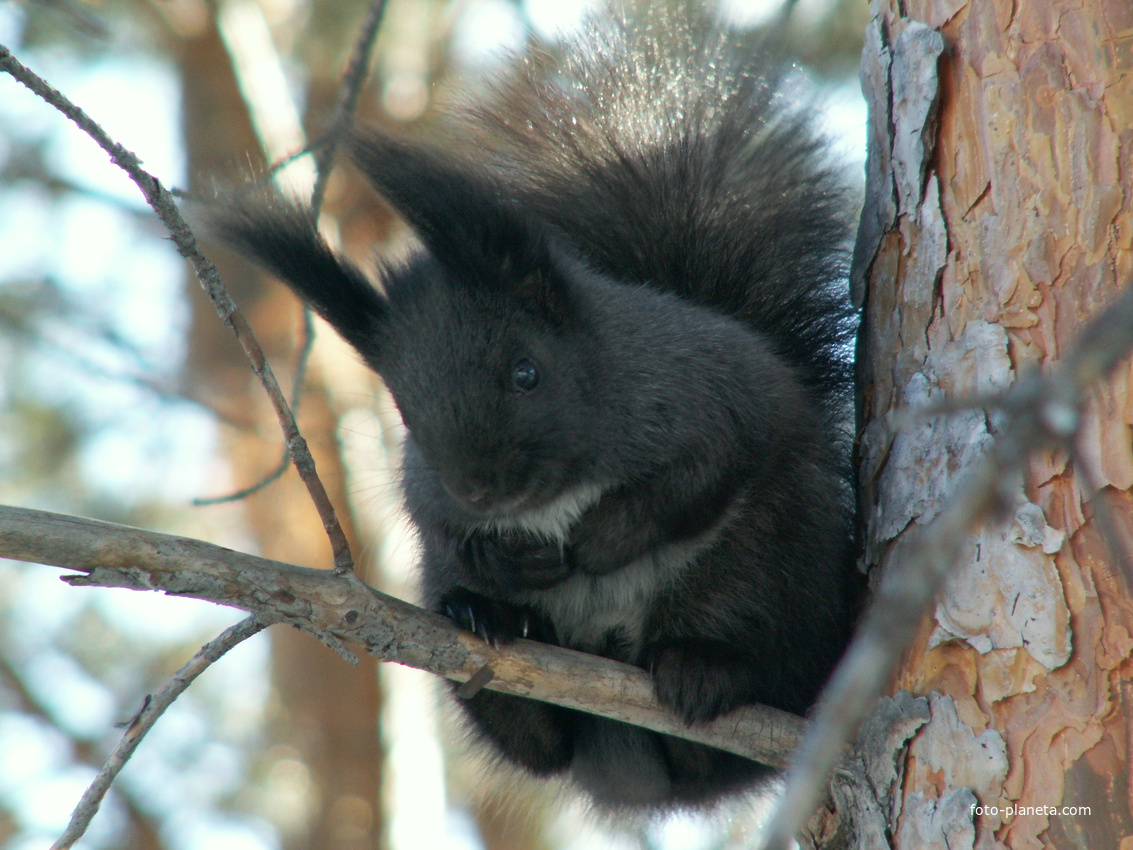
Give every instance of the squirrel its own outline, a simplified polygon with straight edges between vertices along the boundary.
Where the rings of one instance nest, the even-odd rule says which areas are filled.
[[[215,225],[229,243],[277,275],[342,335],[387,383],[406,426],[401,482],[408,513],[420,535],[425,604],[492,642],[526,637],[613,658],[649,670],[658,700],[692,725],[754,702],[801,714],[811,705],[846,644],[856,612],[857,579],[854,567],[850,342],[855,321],[846,282],[851,202],[808,109],[785,96],[783,66],[754,54],[722,27],[664,8],[593,22],[563,56],[516,57],[483,97],[454,106],[445,130],[427,142],[372,129],[353,132],[346,146],[355,165],[413,229],[419,243],[407,260],[380,264],[380,287],[318,237],[309,213],[285,202],[235,205]],[[732,754],[573,710],[485,690],[461,703],[474,729],[500,756],[538,776],[568,775],[603,810],[639,810],[709,806],[770,776],[770,768]]]

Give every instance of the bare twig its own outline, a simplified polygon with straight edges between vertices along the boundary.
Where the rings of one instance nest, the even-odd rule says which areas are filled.
[[[228,629],[217,638],[205,645],[173,677],[158,693],[146,697],[141,708],[128,723],[124,735],[74,809],[71,819],[63,834],[52,846],[51,850],[68,850],[83,836],[117,775],[127,762],[142,739],[164,712],[202,672],[234,646],[263,629],[264,625],[252,616]]]
[[[66,567],[86,573],[64,577],[75,586],[116,586],[192,597],[247,610],[263,623],[285,622],[311,634],[349,659],[354,657],[345,644],[360,646],[369,654],[465,682],[490,665],[493,677],[484,687],[590,712],[734,752],[773,766],[783,766],[800,736],[804,721],[794,715],[762,706],[747,706],[713,722],[690,727],[654,699],[651,679],[645,671],[603,658],[521,639],[497,650],[469,632],[461,631],[450,620],[374,590],[353,574],[307,569],[228,550],[208,543],[93,520],[21,508],[0,506],[0,556]]]
[[[1000,515],[1009,503],[1011,482],[1021,474],[1029,454],[1051,446],[1072,451],[1081,418],[1086,388],[1107,375],[1133,348],[1133,287],[1128,287],[1110,307],[1088,324],[1070,353],[1045,376],[1036,371],[1022,379],[1002,396],[999,406],[1007,413],[1003,429],[986,458],[971,471],[949,506],[931,523],[915,531],[899,569],[884,579],[849,650],[825,690],[793,762],[782,799],[769,824],[766,847],[785,848],[817,806],[832,771],[861,722],[883,692],[901,656],[958,558],[970,531],[978,522]]]
[[[7,695],[14,696],[21,710],[41,718],[56,728],[63,727],[55,713],[34,691],[28,688],[23,678],[6,657],[0,656],[0,684]],[[128,789],[119,788],[119,794],[129,819],[131,830],[142,838],[143,847],[163,847],[158,835],[158,827],[153,817],[140,805],[135,795]],[[98,767],[102,760],[101,755],[96,755],[96,745],[92,740],[77,736],[70,729],[62,728],[69,738],[73,759],[86,765]]]
[[[316,155],[317,175],[311,199],[311,208],[316,216],[321,207],[338,148],[352,122],[361,91],[368,77],[371,54],[386,7],[386,0],[372,0],[366,17],[359,31],[340,89],[340,96],[321,147]]]
[[[316,506],[332,546],[336,571],[343,572],[354,569],[348,543],[325,489],[316,473],[314,461],[271,369],[245,318],[226,291],[215,266],[199,250],[194,235],[177,208],[171,195],[158,180],[142,168],[136,156],[111,139],[102,128],[67,98],[19,62],[4,45],[0,45],[0,68],[67,117],[100,145],[114,164],[123,169],[139,188],[146,200],[168,229],[178,250],[192,265],[199,281],[224,323],[232,329],[245,352],[257,377],[266,390],[285,436],[289,453]]]
[[[315,339],[315,330],[313,314],[305,305],[302,311],[303,321],[303,336],[297,359],[292,389],[291,408],[294,415],[298,415],[307,370]],[[255,484],[223,496],[206,498],[195,498],[191,501],[194,506],[206,506],[242,500],[260,491],[281,478],[290,465],[291,457],[286,446],[277,467]]]
[[[258,130],[266,158],[278,160],[269,172],[278,183],[283,166],[308,153],[314,154],[317,169],[313,180],[310,205],[313,216],[317,218],[337,150],[352,121],[360,93],[368,75],[370,57],[386,4],[384,0],[374,0],[359,32],[343,81],[338,102],[326,136],[315,144],[304,144],[299,154],[281,156],[280,146],[302,141],[302,128],[298,113],[288,97],[278,59],[270,45],[270,36],[257,9],[253,12],[257,17],[257,28],[264,29],[255,62],[246,61],[248,31],[240,28],[224,10],[238,8],[230,5],[218,9],[218,22],[252,122],[258,129],[270,124],[279,124],[274,134]],[[297,412],[303,389],[303,383],[315,336],[314,322],[309,308],[303,307],[304,334],[297,361],[290,406]],[[200,506],[242,500],[275,482],[283,475],[290,463],[287,449],[277,467],[256,483],[224,496],[194,499],[192,504]],[[255,85],[246,79],[254,67],[263,70],[264,56],[270,50],[271,64],[278,69],[273,75]],[[279,113],[288,112],[287,119]]]

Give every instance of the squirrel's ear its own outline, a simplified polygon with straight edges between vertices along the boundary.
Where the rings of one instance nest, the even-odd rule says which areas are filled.
[[[363,273],[349,261],[336,255],[318,234],[311,212],[277,196],[254,195],[214,208],[206,214],[206,227],[216,238],[281,279],[306,303],[327,321],[372,364],[379,358],[381,331],[388,311],[387,303]]]
[[[541,275],[551,267],[547,244],[540,228],[501,198],[499,188],[442,151],[417,142],[409,142],[368,129],[352,136],[350,147],[353,160],[366,177],[415,230],[432,255],[442,266],[482,283],[510,286],[530,275]]]

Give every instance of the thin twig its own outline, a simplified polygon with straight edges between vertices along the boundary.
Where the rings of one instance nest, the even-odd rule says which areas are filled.
[[[301,155],[314,154],[317,171],[312,193],[311,206],[312,216],[317,218],[338,147],[352,120],[362,88],[367,78],[371,54],[387,0],[374,0],[363,23],[344,76],[339,99],[326,136],[316,142],[305,145],[299,153],[284,158],[268,172],[274,176],[281,168]],[[304,332],[297,360],[291,399],[292,410],[297,414],[303,390],[304,380],[315,337],[315,327],[310,309],[303,306]],[[193,505],[204,506],[242,500],[262,490],[282,477],[289,464],[289,452],[285,449],[279,464],[270,472],[254,484],[223,496],[193,499]],[[258,106],[244,93],[254,122]],[[241,66],[233,59],[234,71],[239,75]],[[271,151],[265,148],[265,155],[271,157]],[[258,188],[259,180],[254,185]]]
[[[338,147],[353,121],[361,91],[368,77],[371,55],[386,5],[386,0],[372,0],[367,16],[361,27],[340,88],[340,95],[327,132],[316,155],[317,176],[311,199],[312,214],[317,217],[322,204]]]
[[[177,208],[172,196],[155,177],[142,168],[137,157],[109,137],[104,130],[76,105],[19,62],[5,45],[0,45],[0,69],[7,73],[72,121],[107,153],[114,164],[123,169],[139,188],[146,200],[168,229],[180,254],[189,260],[199,281],[224,323],[233,330],[271,402],[285,436],[289,453],[316,506],[332,546],[336,572],[353,571],[353,562],[346,536],[342,530],[325,489],[317,475],[313,458],[262,350],[245,318],[226,291],[216,267],[198,248],[194,235]]]
[[[972,470],[947,507],[933,522],[912,532],[908,551],[897,570],[885,577],[849,649],[821,697],[810,726],[793,760],[783,795],[769,823],[765,847],[786,848],[820,802],[831,773],[868,712],[882,694],[901,657],[959,557],[970,530],[981,521],[1001,515],[1010,502],[1009,484],[1022,473],[1028,456],[1039,449],[1054,447],[1071,451],[1078,432],[1087,388],[1107,375],[1133,348],[1133,285],[1088,325],[1065,358],[1046,375],[1033,371],[1004,393],[998,406],[1006,413],[1003,429],[986,457]]]
[[[303,321],[303,337],[297,359],[292,391],[291,409],[294,415],[298,416],[306,374],[315,339],[315,331],[313,313],[305,305],[302,311]],[[207,506],[243,500],[260,491],[281,478],[291,464],[290,452],[285,447],[277,467],[255,484],[223,496],[204,498],[195,498],[191,501],[194,506]]]
[[[257,3],[244,0],[223,0],[214,5],[215,22],[230,61],[231,68],[266,160],[289,164],[297,161],[298,155],[284,155],[281,151],[298,147],[303,158],[313,153],[306,141],[298,109],[290,95],[280,59],[262,10]],[[275,467],[253,484],[222,496],[193,499],[194,506],[206,506],[243,500],[264,489],[281,478],[289,466],[290,454],[285,446]],[[300,196],[313,187],[316,175],[313,155],[310,162],[293,170],[274,165],[269,171],[270,181],[290,195]],[[314,338],[314,325],[308,308],[303,306],[305,337],[298,354],[291,396],[291,409],[297,418],[306,370]],[[236,195],[262,191],[265,181],[261,177],[230,193]]]
[[[14,697],[21,711],[39,718],[66,733],[71,745],[73,760],[92,767],[98,767],[102,760],[101,754],[96,754],[96,743],[85,737],[81,737],[61,723],[54,710],[31,689],[26,684],[20,672],[15,669],[8,658],[0,656],[0,685],[8,697]],[[136,795],[128,788],[120,788],[118,792],[129,820],[131,830],[140,837],[142,846],[161,846],[158,836],[158,823],[139,803]]]
[[[141,708],[128,723],[124,735],[78,803],[64,832],[50,850],[68,850],[83,836],[115,779],[143,738],[164,712],[202,672],[234,646],[262,630],[265,626],[254,617],[249,617],[228,629],[203,647],[186,663],[160,691],[146,697]]]

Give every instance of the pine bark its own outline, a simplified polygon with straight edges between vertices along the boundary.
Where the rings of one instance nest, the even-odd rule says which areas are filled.
[[[854,272],[865,308],[860,352],[862,493],[866,559],[875,576],[899,567],[908,530],[932,519],[996,433],[996,415],[981,406],[892,427],[885,415],[902,408],[988,397],[1026,372],[1056,363],[1083,325],[1133,279],[1133,6],[1125,0],[905,0],[876,1],[862,72],[872,109],[870,191]],[[930,718],[911,739],[892,790],[890,832],[894,847],[1133,847],[1133,796],[1129,784],[1133,600],[1101,527],[1096,490],[1108,505],[1127,551],[1133,536],[1133,401],[1128,364],[1094,392],[1080,428],[1076,458],[1059,453],[1032,458],[1023,480],[1010,484],[1016,500],[1006,524],[988,524],[970,540],[968,555],[907,655],[893,687],[928,697]],[[933,30],[944,36],[941,56],[922,49]],[[1077,814],[1052,811],[1063,806],[1088,806]]]

